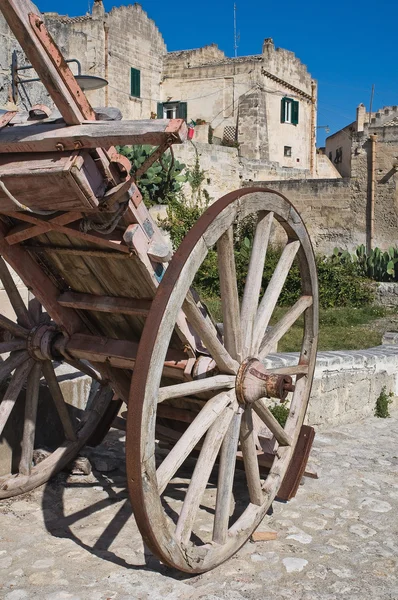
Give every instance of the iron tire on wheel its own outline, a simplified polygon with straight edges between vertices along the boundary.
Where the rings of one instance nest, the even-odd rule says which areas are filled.
[[[307,231],[297,211],[281,194],[262,188],[241,189],[223,197],[206,211],[185,238],[171,261],[152,304],[142,336],[132,380],[127,422],[126,458],[129,492],[137,523],[146,544],[165,564],[189,573],[199,573],[212,569],[233,555],[246,541],[262,520],[276,495],[290,462],[305,414],[311,387],[316,356],[318,317],[317,279],[313,252]],[[175,445],[157,468],[156,460],[159,415],[163,399],[184,396],[184,390],[192,390],[192,382],[162,388],[162,368],[177,317],[181,309],[217,365],[219,374],[195,382],[197,392],[205,391],[214,382],[213,396],[207,400],[183,433],[176,437]],[[247,363],[256,364],[259,368],[273,345],[303,313],[304,317],[302,344],[297,365],[289,371],[296,377],[286,426],[282,429],[270,413],[263,398],[250,396],[245,390]],[[190,286],[209,249],[217,247],[224,329],[224,346],[213,323],[205,317],[190,292]],[[251,257],[241,307],[237,289],[233,247],[233,223],[250,215],[257,218]],[[192,453],[198,457],[181,509],[174,519],[165,510],[165,490],[177,471]],[[280,320],[270,333],[266,332],[268,323],[294,259],[300,268],[302,295]],[[281,227],[288,239],[269,285],[259,304],[262,273],[271,227]],[[253,422],[259,416],[270,430],[277,448],[268,476],[262,481],[259,471]],[[213,466],[219,460],[217,489],[210,541],[195,525]],[[229,518],[238,449],[243,457],[248,489],[247,505],[234,520]],[[239,389],[235,387],[238,373]]]

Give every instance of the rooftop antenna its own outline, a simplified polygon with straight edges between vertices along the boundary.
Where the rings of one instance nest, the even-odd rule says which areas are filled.
[[[369,118],[369,122],[371,122],[372,116],[372,111],[374,95],[375,88],[375,84],[372,84],[371,96],[370,97]]]
[[[238,43],[239,34],[237,33],[236,16],[237,10],[236,3],[234,3],[234,54],[235,58],[237,57]]]

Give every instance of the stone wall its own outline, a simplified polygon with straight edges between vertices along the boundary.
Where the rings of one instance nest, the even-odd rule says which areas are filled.
[[[318,428],[354,422],[358,420],[374,414],[376,401],[384,385],[387,393],[392,392],[394,396],[390,409],[398,408],[398,346],[380,346],[364,350],[350,351],[318,352],[315,374],[306,419],[307,423]],[[299,356],[295,353],[281,353],[269,357],[266,363],[267,367],[286,366],[296,364]]]
[[[93,7],[92,14],[73,18],[52,13],[43,14],[46,25],[66,59],[76,58],[81,62],[82,74],[95,75],[108,79],[109,87],[86,93],[93,106],[116,106],[121,109],[124,119],[149,119],[152,112],[156,113],[157,103],[160,97],[160,83],[166,47],[163,39],[153,20],[148,17],[139,4],[113,8],[109,13],[105,13],[102,2],[96,1]],[[19,66],[29,63],[0,12],[0,105],[6,105],[11,98],[11,63],[13,50],[17,51]],[[31,104],[42,103],[51,106],[51,101],[43,85],[38,82],[18,86],[18,106],[27,111]],[[139,98],[131,97],[131,67],[141,71],[141,92]],[[19,72],[21,78],[30,78],[36,76],[33,70]],[[76,65],[70,64],[73,73],[77,73]]]

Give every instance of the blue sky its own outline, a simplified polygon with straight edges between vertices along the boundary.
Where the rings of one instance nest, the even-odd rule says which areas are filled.
[[[371,88],[375,83],[373,110],[388,105],[398,104],[397,31],[398,5],[396,1],[382,0],[378,2],[346,0],[345,2],[284,0],[272,3],[259,0],[236,0],[237,10],[237,27],[240,34],[238,56],[261,53],[263,38],[273,37],[275,45],[293,51],[307,66],[311,74],[318,82],[318,126],[329,125],[331,134],[354,120],[356,107],[361,101],[369,108]],[[142,7],[156,23],[162,33],[169,50],[190,49],[215,42],[228,56],[233,56],[233,10],[234,0],[191,0],[182,3],[163,0],[141,0]],[[40,11],[55,11],[72,16],[85,14],[93,0],[36,0]],[[105,8],[108,12],[112,7],[129,3],[118,0],[104,0]],[[325,129],[318,129],[318,144],[322,145],[325,138]]]

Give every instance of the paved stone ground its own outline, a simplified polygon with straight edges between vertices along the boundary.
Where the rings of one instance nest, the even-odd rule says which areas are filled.
[[[91,457],[95,470],[90,476],[70,476],[62,473],[50,484],[23,497],[0,503],[0,598],[6,600],[158,600],[180,600],[191,599],[214,600],[301,599],[305,600],[372,599],[398,600],[398,412],[392,418],[383,420],[374,418],[318,433],[311,459],[320,474],[320,480],[306,480],[295,499],[286,504],[274,502],[272,515],[266,518],[265,526],[278,532],[277,540],[269,542],[247,543],[234,558],[212,572],[191,578],[169,570],[146,553],[132,517],[125,488],[125,476],[120,457],[121,448],[120,433],[114,432]]]

